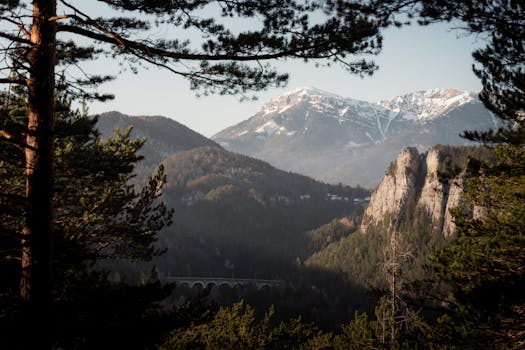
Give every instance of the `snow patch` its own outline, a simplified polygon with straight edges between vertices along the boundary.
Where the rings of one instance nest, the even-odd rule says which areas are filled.
[[[270,120],[255,130],[256,133],[262,136],[263,135],[267,137],[271,136],[277,133],[277,134],[281,134],[286,132],[286,128],[277,124],[274,120]]]
[[[365,143],[363,144],[357,143],[353,141],[349,141],[344,147],[346,149],[350,149],[359,148],[367,145],[369,145]]]
[[[383,107],[398,115],[400,115],[405,119],[417,121],[426,121],[433,120],[444,115],[450,110],[474,101],[476,99],[475,94],[466,91],[462,91],[455,89],[429,89],[431,90],[421,91],[396,97],[392,100],[382,101],[377,104]]]

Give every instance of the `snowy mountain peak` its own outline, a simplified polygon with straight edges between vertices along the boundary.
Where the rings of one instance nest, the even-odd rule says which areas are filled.
[[[477,99],[476,94],[469,92],[450,88],[448,89],[435,89],[425,90],[399,96],[389,100],[378,102],[379,105],[397,114],[405,119],[420,121],[426,121],[434,119],[444,115],[451,110],[473,101]]]
[[[368,102],[353,99],[341,96],[312,87],[302,87],[297,89],[290,91],[276,97],[264,104],[259,113],[265,116],[272,113],[281,113],[292,107],[296,106],[300,103],[307,103],[309,107],[312,107],[318,111],[337,110],[334,114],[344,115],[350,106],[361,109],[385,109],[383,108]]]
[[[336,98],[340,99],[344,97],[328,92],[322,90],[314,87],[308,86],[304,87],[302,87],[291,91],[287,93],[284,94],[287,95],[291,95],[306,96],[304,95],[313,96],[320,96],[325,97]]]
[[[281,95],[266,103],[262,109],[250,118],[215,135],[213,139],[229,150],[264,159],[281,168],[306,174],[327,181],[376,186],[389,163],[406,146],[416,147],[422,152],[435,144],[466,144],[465,140],[458,135],[463,129],[482,130],[498,127],[492,116],[474,94],[454,89],[435,89],[411,93],[378,103],[366,102],[338,96],[315,88],[303,87]]]
[[[272,99],[268,102],[263,105],[261,111],[265,115],[271,113],[281,113],[287,109],[298,104],[303,101],[307,101],[313,98],[323,98],[342,99],[342,97],[321,90],[313,87],[302,87],[297,89],[287,92]]]
[[[343,97],[312,87],[301,87],[278,96],[264,104],[260,111],[247,120],[216,135],[216,139],[224,143],[225,147],[234,140],[248,140],[253,137],[260,143],[276,138],[299,138],[306,134],[312,135],[349,134],[348,139],[342,147],[346,148],[369,143],[380,143],[386,141],[389,137],[414,124],[421,127],[431,121],[436,121],[452,112],[459,107],[477,100],[475,94],[455,89],[434,89],[416,92],[399,96],[390,100],[374,103]]]

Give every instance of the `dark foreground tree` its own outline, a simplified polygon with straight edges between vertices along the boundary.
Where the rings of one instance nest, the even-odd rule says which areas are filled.
[[[466,195],[470,211],[457,210],[453,213],[457,226],[457,237],[445,248],[433,256],[433,266],[442,280],[451,286],[451,293],[446,317],[442,320],[446,335],[451,336],[449,342],[460,347],[478,348],[521,349],[525,344],[525,260],[525,148],[521,145],[507,145],[495,147],[496,164],[484,163],[472,169],[477,175],[470,181]]]
[[[499,0],[495,1],[473,0],[459,2],[446,0],[432,1],[387,1],[384,14],[391,14],[395,10],[403,9],[416,16],[424,23],[455,20],[468,31],[487,39],[487,45],[472,54],[475,60],[474,71],[481,80],[483,88],[479,95],[486,107],[507,123],[503,128],[486,132],[466,131],[464,136],[469,139],[483,142],[487,146],[495,147],[495,162],[471,162],[472,179],[465,194],[469,210],[456,210],[454,213],[458,234],[448,247],[436,253],[433,258],[433,267],[452,290],[446,317],[441,320],[443,327],[440,341],[447,346],[454,345],[460,348],[485,348],[520,349],[525,347],[525,243],[525,26],[525,2],[517,0]]]
[[[154,302],[164,298],[171,288],[161,286],[153,279],[139,287],[108,283],[107,274],[100,266],[116,260],[148,260],[157,253],[153,246],[158,231],[171,222],[172,213],[158,198],[165,179],[162,167],[143,188],[131,184],[134,166],[142,158],[136,154],[145,140],[129,138],[129,130],[101,141],[95,128],[96,119],[88,118],[86,113],[70,110],[70,99],[59,95],[57,107],[56,136],[54,140],[55,161],[54,166],[55,182],[52,190],[54,207],[54,234],[50,243],[53,249],[51,283],[52,320],[37,326],[58,344],[73,344],[96,347],[96,339],[103,339],[107,344],[118,335],[124,334],[124,326],[133,328],[143,320],[145,310],[154,311]],[[39,347],[46,343],[42,338],[22,337],[31,315],[17,297],[22,255],[17,233],[21,232],[26,208],[24,204],[24,154],[18,145],[0,139],[0,174],[3,180],[0,184],[0,252],[2,281],[0,287],[0,322],[2,330],[1,343],[8,348],[31,348],[26,341],[34,341]],[[18,94],[5,94],[0,97],[1,128],[12,133],[23,130],[27,122],[27,102]]]
[[[279,74],[264,62],[283,58],[318,59],[340,63],[352,73],[367,74],[374,72],[374,65],[365,61],[351,62],[345,59],[347,55],[377,53],[382,43],[375,24],[361,14],[357,6],[342,6],[345,2],[319,1],[224,1],[220,0],[140,1],[100,0],[95,3],[105,6],[103,18],[86,10],[87,3],[62,0],[8,0],[0,3],[0,43],[2,51],[6,53],[2,61],[0,83],[20,85],[26,89],[28,113],[27,126],[13,133],[4,129],[0,131],[1,137],[22,147],[25,153],[25,193],[23,226],[17,234],[22,243],[20,294],[34,312],[35,324],[46,324],[51,303],[51,243],[56,232],[53,211],[55,112],[55,88],[68,89],[73,95],[101,99],[110,97],[85,89],[105,81],[110,77],[84,76],[82,69],[78,74],[66,72],[64,76],[73,77],[62,86],[56,84],[57,70],[76,66],[83,61],[95,59],[102,55],[118,58],[135,69],[141,62],[163,67],[190,80],[192,89],[201,89],[204,93],[215,92],[224,94],[237,93],[284,85],[287,74]],[[215,18],[240,18],[255,21],[255,28],[238,33],[219,23]],[[155,27],[173,28],[180,37],[155,39],[149,30]],[[183,30],[191,30],[200,34],[201,42],[189,44]]]
[[[447,316],[441,319],[443,329],[438,329],[437,343],[445,347],[520,349],[525,348],[525,285],[524,281],[525,251],[525,23],[525,2],[518,0],[471,0],[465,1],[433,0],[406,1],[402,0],[370,1],[372,11],[387,23],[395,23],[395,17],[401,13],[414,17],[422,24],[453,20],[455,25],[467,32],[477,35],[486,42],[486,46],[474,52],[474,73],[480,78],[483,87],[479,96],[486,107],[506,123],[502,128],[487,132],[465,131],[464,137],[495,148],[495,162],[471,161],[470,168],[473,177],[469,184],[466,194],[468,210],[455,210],[454,215],[457,226],[457,237],[444,249],[437,252],[433,257],[433,266],[443,281],[452,289],[448,299]]]
[[[452,329],[463,331],[455,341],[469,339],[472,347],[488,346],[503,349],[519,349],[525,346],[525,232],[525,2],[516,0],[486,1],[474,0],[460,3],[449,1],[423,2],[422,15],[428,20],[447,20],[458,19],[465,23],[468,30],[488,37],[488,45],[472,53],[475,60],[474,72],[481,80],[483,88],[479,96],[486,107],[507,123],[505,127],[485,133],[470,131],[465,132],[465,137],[482,142],[489,146],[495,146],[496,162],[492,163],[473,164],[471,169],[476,176],[472,180],[466,193],[467,201],[472,211],[468,213],[457,211],[455,217],[458,229],[458,237],[445,249],[436,254],[434,266],[440,274],[452,287]]]
[[[195,323],[188,327],[177,329],[171,332],[165,341],[156,348],[160,350],[207,349],[236,349],[240,350],[275,349],[333,349],[333,337],[331,333],[325,333],[313,324],[303,322],[300,318],[292,319],[286,322],[275,322],[273,318],[273,308],[268,311],[261,320],[256,319],[253,309],[242,302],[239,302],[230,307],[220,309],[211,317],[203,322]]]

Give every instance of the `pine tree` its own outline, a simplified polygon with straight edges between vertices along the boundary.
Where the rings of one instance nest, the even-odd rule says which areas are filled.
[[[95,59],[101,55],[120,57],[134,69],[141,61],[165,68],[190,80],[192,89],[201,89],[204,93],[215,92],[226,94],[262,89],[272,85],[281,86],[287,79],[287,74],[280,74],[265,64],[250,65],[245,62],[263,62],[280,58],[325,59],[341,63],[352,72],[365,74],[374,71],[374,65],[365,61],[348,62],[344,55],[360,53],[376,53],[381,44],[376,26],[355,9],[342,8],[339,3],[305,3],[298,1],[231,2],[225,1],[100,1],[118,13],[113,17],[94,17],[83,11],[81,7],[64,0],[35,0],[30,3],[14,0],[3,3],[0,9],[1,24],[7,28],[0,33],[3,49],[10,55],[3,62],[2,71],[7,74],[0,78],[0,83],[17,84],[26,88],[28,107],[28,126],[14,135],[3,129],[0,135],[7,140],[20,140],[24,148],[26,161],[26,214],[23,229],[22,277],[19,290],[22,298],[34,304],[37,315],[47,315],[50,297],[51,256],[50,243],[54,234],[52,200],[55,124],[55,91],[57,68],[76,66],[82,61]],[[200,49],[196,49],[186,41],[162,39],[140,39],[142,33],[159,26],[171,26],[179,30],[196,29],[203,35]],[[256,19],[262,21],[257,29],[236,34],[210,16],[201,16],[214,4],[218,16]],[[109,97],[85,89],[106,80],[110,77],[90,76],[84,79],[75,79],[60,87],[69,89],[71,93],[89,98],[104,99]],[[313,23],[307,16],[321,11],[327,15],[325,22]],[[84,38],[92,43],[85,46],[71,39],[61,40],[60,34]],[[62,7],[57,16],[57,3]]]
[[[57,332],[55,341],[70,342],[77,337],[88,343],[97,330],[102,330],[110,323],[118,323],[110,319],[119,315],[130,325],[140,320],[142,311],[152,307],[152,302],[166,295],[170,288],[162,288],[155,280],[140,287],[108,284],[107,274],[100,266],[100,262],[109,262],[115,260],[133,260],[146,261],[159,252],[153,248],[157,232],[171,222],[172,212],[158,199],[165,177],[161,167],[143,188],[132,183],[134,166],[142,159],[137,153],[146,140],[130,138],[130,130],[101,141],[95,127],[96,119],[87,117],[86,112],[71,110],[71,99],[66,94],[58,98],[56,134],[54,149],[56,162],[53,170],[56,178],[53,192],[55,234],[51,243],[53,250],[51,299],[55,325],[40,325],[47,332]],[[2,146],[0,154],[0,173],[3,179],[0,189],[0,232],[5,233],[0,241],[2,248],[0,257],[3,280],[0,287],[2,315],[0,319],[4,330],[11,329],[4,334],[10,339],[24,328],[16,319],[27,316],[16,295],[20,273],[21,241],[15,233],[20,232],[24,215],[24,153],[13,143],[0,140]],[[27,116],[25,100],[19,94],[1,95],[2,128],[11,132],[24,129]],[[137,297],[132,306],[123,303],[129,301],[122,293]],[[3,341],[13,347],[25,348],[25,342],[15,345],[8,340]],[[112,305],[105,305],[100,301],[114,297]],[[38,346],[42,346],[42,339],[36,339]]]
[[[273,349],[333,349],[333,337],[331,333],[325,333],[312,324],[303,322],[299,317],[285,322],[275,322],[273,307],[268,311],[261,320],[257,320],[253,309],[242,301],[230,307],[221,308],[207,320],[187,327],[173,330],[162,344],[157,349],[162,350],[191,349],[236,349],[240,350]]]
[[[468,337],[463,334],[456,341],[469,339],[471,346],[477,347],[482,345],[505,349],[509,348],[518,349],[525,345],[525,298],[523,294],[525,287],[525,201],[525,147],[516,145],[506,145],[496,147],[496,164],[485,163],[480,166],[478,175],[471,180],[467,192],[467,200],[472,210],[470,214],[458,209],[453,213],[457,224],[458,236],[444,249],[436,253],[433,259],[433,266],[439,274],[452,288],[452,297],[449,301],[452,314],[448,319],[455,328],[459,323]]]
[[[20,295],[33,308],[35,324],[45,324],[49,319],[51,300],[51,265],[52,255],[51,242],[56,234],[53,211],[54,164],[55,160],[56,88],[67,89],[76,96],[102,100],[110,97],[86,89],[110,79],[104,76],[89,76],[67,81],[65,85],[56,84],[59,70],[76,67],[82,62],[106,55],[121,59],[135,70],[142,62],[164,68],[189,80],[192,88],[208,93],[232,94],[284,85],[288,75],[279,73],[263,62],[284,58],[317,59],[340,63],[352,73],[369,74],[375,70],[373,63],[362,61],[353,62],[346,59],[347,55],[377,53],[382,43],[376,25],[362,14],[358,6],[346,6],[346,2],[258,1],[185,0],[181,1],[100,1],[113,16],[95,17],[82,10],[82,6],[65,0],[8,0],[0,5],[1,42],[2,50],[8,54],[2,61],[0,83],[20,85],[25,88],[27,103],[27,126],[15,133],[2,129],[0,137],[23,147],[25,155],[25,191],[23,228],[16,235],[22,235],[22,245]],[[195,30],[201,35],[201,42],[192,46],[187,40],[147,38],[149,29],[165,26],[172,27],[178,31]],[[243,31],[238,34],[218,22],[214,17],[254,19],[258,24],[257,29]],[[210,7],[218,16],[205,16]]]
[[[446,331],[457,336],[450,341],[464,347],[492,347],[504,349],[516,349],[525,347],[525,299],[524,295],[525,247],[525,113],[525,4],[521,1],[476,1],[458,3],[451,1],[421,1],[420,15],[426,23],[438,20],[461,20],[468,31],[487,36],[489,40],[487,46],[472,53],[476,63],[473,70],[481,80],[483,87],[480,97],[486,107],[507,123],[503,128],[486,132],[466,131],[464,136],[495,148],[495,162],[471,160],[470,169],[474,176],[467,189],[466,196],[470,211],[458,210],[454,212],[458,235],[445,249],[437,252],[433,258],[433,267],[452,288],[450,314],[442,320],[443,325],[453,325]]]

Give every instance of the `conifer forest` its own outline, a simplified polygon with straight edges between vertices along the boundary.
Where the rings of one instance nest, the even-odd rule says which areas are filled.
[[[525,349],[525,3],[520,0],[384,0],[1,0],[0,9],[0,349]],[[476,109],[467,109],[473,127],[459,131],[463,144],[437,144],[424,151],[410,144],[385,168],[381,183],[373,188],[321,181],[230,150],[227,142],[207,138],[174,121],[160,117],[128,117],[117,112],[91,114],[90,104],[110,101],[124,91],[106,91],[105,86],[127,71],[140,76],[150,68],[179,80],[205,103],[209,95],[250,100],[254,93],[284,87],[293,78],[280,62],[312,62],[321,67],[338,66],[344,75],[366,79],[382,70],[374,61],[388,44],[383,32],[396,27],[430,26],[436,23],[452,23],[457,33],[482,40],[473,53],[473,72],[483,88],[465,101],[479,100],[492,119],[491,129],[477,130]],[[255,130],[252,141],[247,132],[230,132],[242,146],[272,157],[271,150],[286,146],[284,153],[306,148],[321,159],[329,154],[315,143],[283,142],[297,136],[287,108],[266,104],[260,115],[265,124]],[[349,141],[343,151],[358,153],[363,144],[388,144],[385,134],[394,118],[379,122],[383,139],[377,141],[367,132],[359,142]],[[96,69],[96,62],[110,59],[122,69],[109,75]],[[302,102],[310,92],[317,108],[330,99],[311,89],[297,95]],[[408,140],[401,113],[393,131]],[[319,132],[303,129],[328,141],[337,137]],[[452,113],[440,122],[454,124]],[[310,112],[305,108],[300,117],[306,121]],[[340,113],[337,128],[347,122]],[[290,94],[280,102],[295,103]],[[263,141],[276,148],[262,149]],[[255,123],[256,116],[239,125]]]

